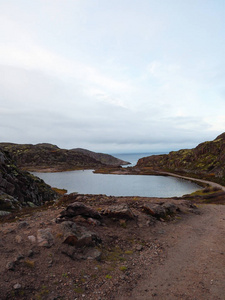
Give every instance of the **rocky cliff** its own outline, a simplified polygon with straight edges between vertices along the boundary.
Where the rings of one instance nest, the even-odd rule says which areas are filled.
[[[71,150],[61,149],[55,145],[44,143],[35,145],[27,144],[0,143],[0,147],[6,151],[8,151],[19,167],[24,170],[33,171],[64,171],[80,169],[93,169],[101,167],[108,165],[118,165],[126,163],[126,162],[120,160],[107,155],[99,154],[87,150],[81,149],[73,149]]]
[[[51,188],[50,186],[44,183],[44,181],[28,173],[29,172],[22,171],[15,165],[8,153],[7,153],[0,149],[0,214],[5,214],[9,211],[15,210],[25,206],[42,205],[47,201],[55,199],[57,195]]]
[[[196,148],[192,149],[184,149],[177,151],[173,151],[166,155],[155,155],[147,157],[142,158],[138,161],[137,166],[141,169],[145,169],[145,168],[154,170],[174,172],[184,174],[190,174],[195,176],[202,177],[225,184],[225,133],[223,133],[214,140],[201,143]]]

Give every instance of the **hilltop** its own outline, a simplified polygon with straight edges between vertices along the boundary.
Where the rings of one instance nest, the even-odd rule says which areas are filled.
[[[172,172],[177,173],[183,175],[188,175],[192,177],[197,177],[202,178],[220,183],[225,185],[225,133],[223,133],[212,141],[208,141],[201,143],[196,147],[192,149],[184,149],[177,151],[173,151],[168,154],[160,155],[155,155],[139,159],[136,167],[147,172],[153,171],[159,171]]]
[[[122,160],[115,157],[111,155],[102,153],[98,153],[85,149],[80,148],[76,148],[71,150],[82,153],[91,157],[92,157],[98,161],[100,161],[102,164],[115,166],[126,165],[130,164],[129,162],[125,161]]]
[[[126,162],[109,155],[99,153],[95,153],[88,150],[82,149],[73,149],[69,150],[65,149],[60,149],[58,146],[46,143],[36,144],[37,145],[27,144],[1,143],[0,142],[0,146],[4,151],[8,151],[19,168],[29,171],[50,172],[65,171],[81,169],[93,169],[106,166],[108,165],[113,166],[119,166],[122,164],[129,164]]]

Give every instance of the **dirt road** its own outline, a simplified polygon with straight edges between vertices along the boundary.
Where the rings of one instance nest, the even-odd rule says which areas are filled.
[[[199,179],[191,177],[184,176],[173,173],[167,172],[161,172],[160,170],[159,174],[163,175],[164,174],[169,176],[181,178],[182,179],[194,181],[198,183],[198,182],[207,184],[212,187],[215,187],[224,191],[225,191],[225,186],[219,184],[214,182],[201,179]]]
[[[225,206],[219,205],[205,205],[200,208],[202,214],[189,216],[177,224],[171,224],[163,227],[161,233],[160,241],[168,246],[165,257],[161,263],[154,264],[151,269],[144,270],[143,275],[129,297],[126,295],[119,295],[118,299],[129,300],[127,299],[147,300],[151,299],[170,300],[178,299],[189,300],[220,300],[225,299]]]

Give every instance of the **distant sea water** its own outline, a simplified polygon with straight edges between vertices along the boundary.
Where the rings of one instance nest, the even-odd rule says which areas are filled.
[[[80,171],[75,171],[52,173],[40,173],[34,172],[32,173],[42,179],[51,186],[59,188],[66,189],[68,193],[77,192],[83,194],[104,194],[110,196],[131,196],[154,197],[167,197],[180,196],[194,192],[200,188],[198,185],[189,181],[178,178],[166,176],[140,175],[125,175],[103,174],[94,174],[92,170],[78,170]],[[132,154],[112,154],[116,157],[128,161],[133,165],[137,164],[138,159],[155,154],[163,154],[161,153],[136,153]]]
[[[131,163],[132,164],[128,166],[132,166],[136,165],[137,161],[141,158],[153,155],[166,154],[164,151],[164,153],[160,152],[151,152],[147,153],[112,153],[110,154],[116,157],[125,161],[127,161]]]

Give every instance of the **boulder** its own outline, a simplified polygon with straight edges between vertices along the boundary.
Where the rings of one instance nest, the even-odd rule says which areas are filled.
[[[174,215],[178,209],[174,204],[167,202],[166,203],[162,203],[158,204],[148,203],[143,205],[142,208],[145,213],[154,217],[157,219],[164,219],[168,217],[168,215]]]
[[[100,243],[101,243],[101,241],[100,237],[96,234],[88,230],[84,227],[76,225],[74,222],[70,221],[66,221],[61,224],[64,239],[63,243],[73,246],[81,248],[84,247],[89,247],[94,246]]]
[[[37,232],[37,242],[39,246],[44,247],[50,248],[54,243],[54,239],[52,234],[49,228],[45,229],[39,229]]]
[[[81,216],[85,218],[100,219],[101,219],[101,215],[95,210],[90,207],[87,206],[81,202],[75,202],[71,204],[64,210],[63,210],[57,218],[56,221],[58,223],[68,220],[77,216]]]
[[[112,218],[118,219],[122,219],[131,220],[135,218],[134,214],[133,213],[129,208],[127,204],[118,204],[120,205],[111,206],[105,209],[102,213],[102,215]]]

